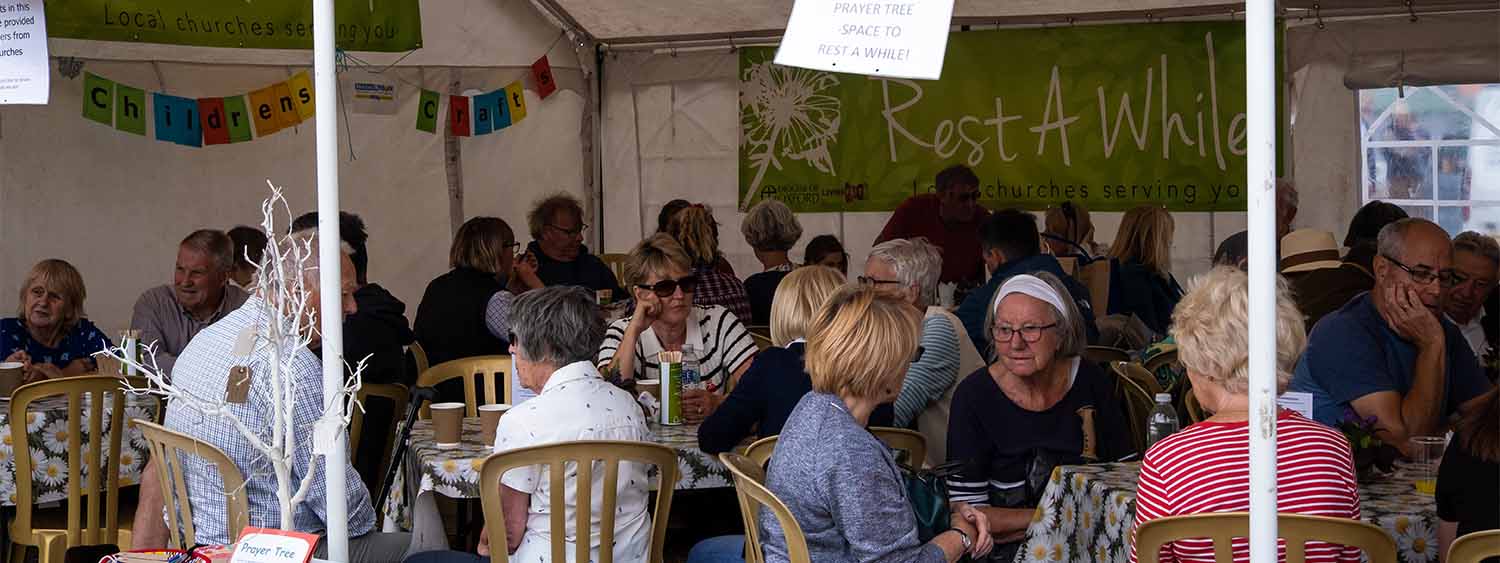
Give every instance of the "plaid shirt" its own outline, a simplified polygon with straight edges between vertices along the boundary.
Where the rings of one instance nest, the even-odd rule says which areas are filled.
[[[322,459],[313,460],[311,451],[314,422],[321,416],[322,404],[321,361],[310,351],[299,350],[284,378],[299,388],[293,413],[293,434],[287,438],[297,445],[291,469],[293,493],[309,470],[315,472],[306,497],[297,507],[292,526],[300,532],[320,533],[326,529],[326,482]],[[165,426],[222,449],[246,478],[245,493],[249,507],[249,526],[279,528],[280,506],[276,494],[277,482],[270,463],[224,418],[203,415],[172,401],[167,408]],[[173,383],[194,396],[216,401],[224,396],[229,370],[242,362],[232,355],[238,335],[262,322],[259,298],[253,298],[195,336],[177,359],[172,376]],[[225,496],[217,469],[196,456],[181,456],[198,543],[225,545],[231,540],[226,529]],[[260,341],[249,362],[252,390],[246,403],[228,405],[229,411],[247,427],[258,431],[260,440],[270,442],[274,415],[268,396],[270,353],[265,341]],[[346,461],[344,473],[350,537],[362,536],[375,528],[375,516],[367,489],[354,467]]]
[[[739,319],[751,319],[752,315],[748,295],[742,282],[732,275],[721,272],[710,266],[697,268],[694,272],[699,280],[693,299],[693,305],[704,306],[719,305],[725,307]]]

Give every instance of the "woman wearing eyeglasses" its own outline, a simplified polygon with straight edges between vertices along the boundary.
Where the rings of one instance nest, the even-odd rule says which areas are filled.
[[[474,217],[465,222],[456,234],[450,248],[450,270],[429,283],[418,306],[413,326],[415,335],[432,365],[460,358],[506,353],[505,338],[509,331],[508,315],[513,295],[542,285],[536,274],[535,258],[518,259],[513,254],[518,247],[512,229],[504,220],[494,217]],[[448,397],[448,390],[457,393],[459,386],[441,388]]]
[[[1002,284],[991,304],[985,331],[995,347],[994,362],[964,379],[954,394],[948,432],[948,461],[962,461],[960,472],[949,479],[950,502],[966,502],[985,513],[996,542],[995,552],[1009,561],[1021,541],[1054,466],[1119,459],[1131,453],[1127,427],[1109,379],[1098,366],[1081,358],[1086,343],[1080,314],[1061,282],[1048,272],[1015,275]]]
[[[691,348],[697,358],[705,390],[690,390],[683,393],[684,416],[691,422],[697,422],[715,411],[724,398],[725,389],[737,381],[750,365],[757,349],[750,334],[736,315],[721,305],[695,305],[695,294],[700,286],[700,275],[693,272],[692,263],[680,245],[670,236],[658,234],[643,241],[632,250],[624,268],[624,276],[636,302],[633,314],[609,325],[596,362],[608,379],[659,379],[658,354],[663,351],[676,351]]]

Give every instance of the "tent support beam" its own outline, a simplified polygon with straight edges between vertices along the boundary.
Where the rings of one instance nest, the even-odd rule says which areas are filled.
[[[1276,323],[1277,243],[1275,210],[1276,196],[1275,165],[1277,147],[1276,126],[1275,28],[1276,24],[1274,0],[1250,0],[1247,4],[1245,24],[1246,41],[1248,214],[1249,250],[1249,465],[1249,543],[1251,563],[1273,563],[1278,560],[1277,534],[1276,431]]]
[[[341,424],[342,409],[329,409],[329,403],[339,397],[344,387],[344,373],[342,335],[341,247],[338,154],[337,99],[334,32],[336,28],[333,0],[313,0],[316,164],[320,307],[320,322],[322,345],[323,424]],[[324,454],[327,556],[330,561],[344,563],[349,561],[346,486],[347,445],[345,432],[335,432],[332,444],[324,444]]]

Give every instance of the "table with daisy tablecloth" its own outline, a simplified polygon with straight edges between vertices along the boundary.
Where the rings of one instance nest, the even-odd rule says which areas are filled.
[[[26,435],[26,451],[30,452],[33,468],[33,504],[67,501],[67,459],[70,437],[68,431],[68,400],[64,395],[38,399],[30,404],[24,426],[18,429],[11,424],[9,399],[0,400],[0,463],[0,505],[16,506],[16,490],[14,456],[17,451],[16,430]],[[123,434],[119,464],[119,485],[137,485],[148,453],[148,445],[138,428],[127,425]],[[159,406],[155,398],[134,396],[126,394],[126,419],[155,420]],[[80,422],[81,431],[87,432],[87,420]]]
[[[1084,466],[1061,466],[1053,472],[1016,559],[1017,563],[1048,562],[1084,562],[1123,563],[1129,560],[1129,541],[1135,514],[1136,488],[1139,472],[1139,463],[1110,463]],[[1406,563],[1437,562],[1437,521],[1434,497],[1416,492],[1413,478],[1405,471],[1397,471],[1394,475],[1373,483],[1359,485],[1362,519],[1383,528],[1397,540],[1399,560]]]
[[[464,418],[461,444],[454,447],[437,447],[431,420],[419,420],[412,426],[410,445],[384,507],[384,528],[388,531],[407,529],[413,532],[415,541],[427,548],[445,542],[433,492],[450,498],[479,499],[480,493],[478,482],[483,460],[492,453],[492,444],[480,441],[481,428],[479,418]],[[679,473],[676,489],[700,489],[733,486],[729,472],[718,460],[699,449],[697,442],[697,425],[664,426],[651,421],[648,425],[655,442],[670,447],[677,453]],[[404,475],[419,476],[410,479]]]

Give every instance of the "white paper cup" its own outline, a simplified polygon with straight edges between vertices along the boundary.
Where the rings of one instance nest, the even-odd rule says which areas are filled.
[[[451,403],[435,403],[430,406],[436,445],[444,447],[458,446],[461,441],[463,416],[466,404],[453,402]]]

